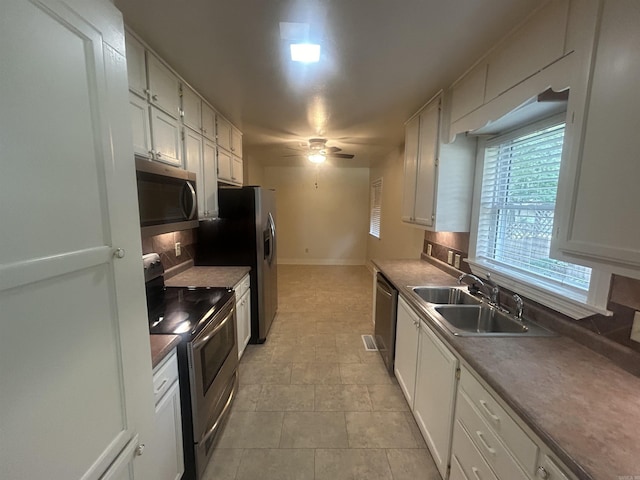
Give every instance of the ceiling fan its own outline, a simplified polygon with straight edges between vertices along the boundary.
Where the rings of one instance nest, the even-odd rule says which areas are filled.
[[[325,144],[329,141],[325,138],[311,138],[308,142],[308,146],[300,145],[301,150],[303,155],[307,156],[310,161],[314,163],[322,163],[328,158],[337,158],[352,159],[355,155],[351,154],[341,153],[342,149],[335,146],[329,147]],[[302,154],[294,154],[290,155],[285,155],[286,157],[293,156],[299,156]]]

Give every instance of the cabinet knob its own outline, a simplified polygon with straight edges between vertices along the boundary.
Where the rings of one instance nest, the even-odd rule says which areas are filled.
[[[151,97],[153,101],[157,101],[158,100],[158,96],[157,94],[153,94],[155,95],[151,95],[153,96]]]
[[[142,456],[143,452],[144,454],[145,444],[140,444],[136,447],[135,451],[135,455],[138,456]]]
[[[549,473],[546,470],[543,466],[539,466],[537,470],[537,477],[542,479],[545,480],[549,479],[550,477]]]
[[[124,258],[126,253],[124,249],[122,248],[118,248],[113,252],[113,256],[116,258]]]
[[[156,152],[156,157],[159,158],[162,156],[161,152]]]

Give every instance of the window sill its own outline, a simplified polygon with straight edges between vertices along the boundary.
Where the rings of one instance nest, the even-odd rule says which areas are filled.
[[[513,291],[574,319],[580,319],[595,314],[611,316],[612,312],[608,311],[606,307],[587,303],[588,292],[580,293],[551,281],[546,281],[514,271],[505,268],[482,259],[465,259],[470,266],[473,273],[486,279],[487,273],[491,273],[491,279],[499,285],[503,285]]]

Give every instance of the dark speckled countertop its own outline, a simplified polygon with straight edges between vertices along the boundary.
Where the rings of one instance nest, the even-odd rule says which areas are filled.
[[[566,337],[503,338],[499,337],[457,337],[423,315],[441,338],[455,350],[461,359],[480,375],[569,468],[579,479],[600,480],[619,480],[623,478],[640,478],[640,379],[623,370],[606,358]],[[413,306],[418,306],[409,294],[408,285],[455,285],[455,279],[435,266],[420,260],[373,260],[375,264]]]
[[[246,266],[230,267],[204,266],[194,266],[170,278],[165,280],[165,285],[183,287],[187,286],[204,287],[208,286],[213,287],[225,287],[232,288],[250,271],[250,267]]]
[[[159,334],[155,335],[150,335],[151,352],[152,360],[152,367],[154,368],[177,346],[181,339],[180,335],[162,335]]]

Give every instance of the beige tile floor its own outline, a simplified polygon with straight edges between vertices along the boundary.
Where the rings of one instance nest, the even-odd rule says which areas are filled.
[[[240,364],[240,389],[205,475],[205,480],[441,480],[395,379],[388,375],[378,353],[365,351],[360,334],[372,334],[372,276],[365,267],[329,266],[279,266],[279,312],[264,345],[248,345]]]

